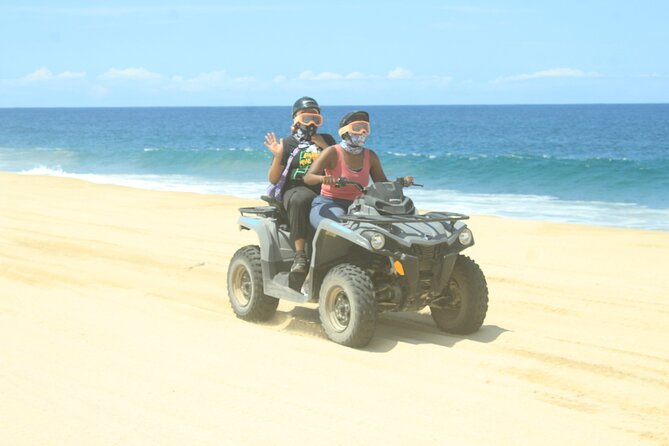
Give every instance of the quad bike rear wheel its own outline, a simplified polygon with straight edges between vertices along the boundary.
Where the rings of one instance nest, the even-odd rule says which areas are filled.
[[[374,292],[373,285],[368,275],[361,269],[354,265],[345,263],[336,266],[327,273],[320,288],[319,301],[319,312],[321,323],[328,338],[340,344],[351,347],[362,347],[368,344],[374,335],[378,314]]]
[[[260,248],[252,244],[239,249],[232,258],[228,270],[228,293],[230,302],[234,312],[239,318],[250,321],[264,321],[270,319],[276,310],[279,300],[264,294],[263,287]]]
[[[430,306],[432,316],[436,324],[442,331],[455,334],[471,334],[480,328],[486,316],[488,305],[488,291],[485,277],[479,266],[469,257],[462,255],[458,255],[449,281],[444,291],[445,300],[440,298],[440,306]]]

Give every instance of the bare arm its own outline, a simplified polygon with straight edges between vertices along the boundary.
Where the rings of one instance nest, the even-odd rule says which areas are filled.
[[[374,182],[385,182],[389,181],[386,176],[382,168],[380,160],[376,153],[370,150],[370,174]],[[405,185],[406,186],[412,185],[415,179],[411,176],[404,177]]]
[[[335,147],[331,146],[324,150],[316,160],[311,165],[303,179],[306,185],[328,184],[334,184],[334,177],[324,175],[325,168],[331,169],[336,165],[337,159],[337,153]]]
[[[373,182],[387,182],[388,180],[384,172],[379,158],[375,152],[369,149],[370,161],[370,174],[372,178]]]
[[[273,160],[268,172],[268,180],[273,184],[278,182],[285,167],[282,163],[283,147],[283,138],[277,142],[275,134],[271,132],[266,135],[264,144],[270,151],[273,155]]]

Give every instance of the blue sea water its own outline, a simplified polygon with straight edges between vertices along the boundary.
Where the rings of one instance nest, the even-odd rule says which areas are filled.
[[[388,177],[412,175],[426,187],[407,190],[420,208],[623,227],[669,230],[669,105],[641,105],[404,106],[381,106],[359,107],[370,111],[372,132],[367,144],[377,151]],[[271,156],[261,143],[267,130],[286,135],[291,124],[290,107],[179,107],[171,108],[104,108],[0,109],[0,171],[77,177],[90,181],[146,188],[257,197],[265,191],[267,169]],[[323,107],[324,131],[335,134],[339,118],[354,107]]]

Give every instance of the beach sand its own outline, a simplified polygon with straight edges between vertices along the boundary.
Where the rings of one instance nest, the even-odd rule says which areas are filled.
[[[236,319],[227,300],[226,273],[230,257],[241,245],[257,243],[253,233],[236,228],[237,208],[256,202],[223,196],[159,192],[87,183],[79,180],[0,173],[0,445],[122,445],[321,444],[594,445],[669,444],[669,233],[473,216],[469,223],[478,244],[466,252],[484,269],[490,290],[490,308],[482,330],[471,336],[449,336],[438,331],[427,312],[382,315],[375,338],[367,348],[358,351],[329,342],[321,332],[316,306],[298,307],[282,302],[274,319],[258,325]]]

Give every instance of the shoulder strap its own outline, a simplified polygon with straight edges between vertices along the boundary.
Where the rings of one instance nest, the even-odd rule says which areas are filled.
[[[286,165],[281,175],[279,182],[285,182],[286,177],[291,165],[292,159],[296,156],[300,149],[299,147],[295,147],[289,156],[287,160]]]
[[[286,165],[283,170],[279,179],[277,182],[268,186],[267,191],[268,195],[275,198],[280,201],[282,198],[283,192],[283,188],[287,180],[287,176],[292,160],[297,154],[299,151],[299,147],[295,147],[289,156],[287,160]]]

